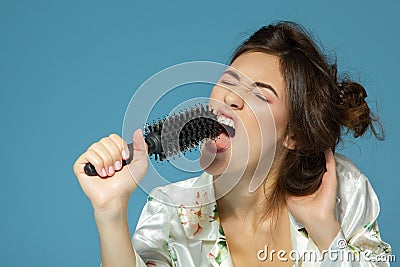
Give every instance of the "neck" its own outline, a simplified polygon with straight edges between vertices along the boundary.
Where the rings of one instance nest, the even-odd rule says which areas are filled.
[[[215,194],[222,197],[217,201],[219,214],[225,217],[235,217],[238,219],[255,219],[259,220],[260,216],[260,209],[265,209],[266,199],[269,199],[273,192],[276,181],[273,176],[269,175],[269,176],[263,185],[259,186],[254,192],[249,192],[249,187],[250,183],[253,178],[253,173],[247,170],[242,176],[237,184],[227,193],[222,192],[225,188],[215,183]],[[230,179],[226,175],[223,179]]]

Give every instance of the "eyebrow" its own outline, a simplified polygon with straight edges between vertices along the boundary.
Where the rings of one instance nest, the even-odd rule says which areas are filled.
[[[266,89],[271,90],[275,96],[279,99],[279,97],[275,89],[270,85],[263,82],[255,82],[251,84],[254,85],[258,87],[262,87]],[[239,81],[240,81],[240,77],[236,72],[229,70],[227,70],[223,73],[230,75],[235,78]]]

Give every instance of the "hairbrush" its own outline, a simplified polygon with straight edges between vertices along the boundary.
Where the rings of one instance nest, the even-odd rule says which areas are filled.
[[[205,107],[201,104],[198,106],[192,107],[171,115],[151,124],[146,123],[144,130],[144,139],[148,146],[148,153],[150,157],[154,155],[155,161],[162,161],[178,154],[199,146],[204,140],[217,138],[220,133],[224,131],[224,127],[217,120],[217,118],[210,106]],[[85,173],[90,176],[94,176],[98,175],[94,167],[91,163],[87,163],[84,168]],[[130,157],[126,160],[121,161],[123,166],[129,164],[133,158],[133,143],[127,144],[130,152]]]

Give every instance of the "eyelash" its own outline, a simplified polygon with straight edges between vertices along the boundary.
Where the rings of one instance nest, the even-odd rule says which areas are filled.
[[[267,99],[268,98],[263,95],[264,94],[257,93],[255,93],[256,96],[262,100],[268,103],[269,103],[269,100]]]
[[[269,103],[269,101],[263,94],[259,93],[255,93],[255,96],[264,101],[268,103]],[[229,81],[223,80],[220,82],[223,84],[234,86],[237,86],[237,84]]]
[[[221,83],[224,84],[228,85],[237,86],[237,84],[232,82],[222,80]]]

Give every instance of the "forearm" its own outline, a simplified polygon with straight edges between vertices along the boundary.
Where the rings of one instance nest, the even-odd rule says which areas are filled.
[[[102,267],[136,267],[135,253],[132,246],[128,224],[126,208],[122,207],[115,210],[115,208],[112,212],[95,210],[95,218],[100,240],[100,246],[102,261]]]

